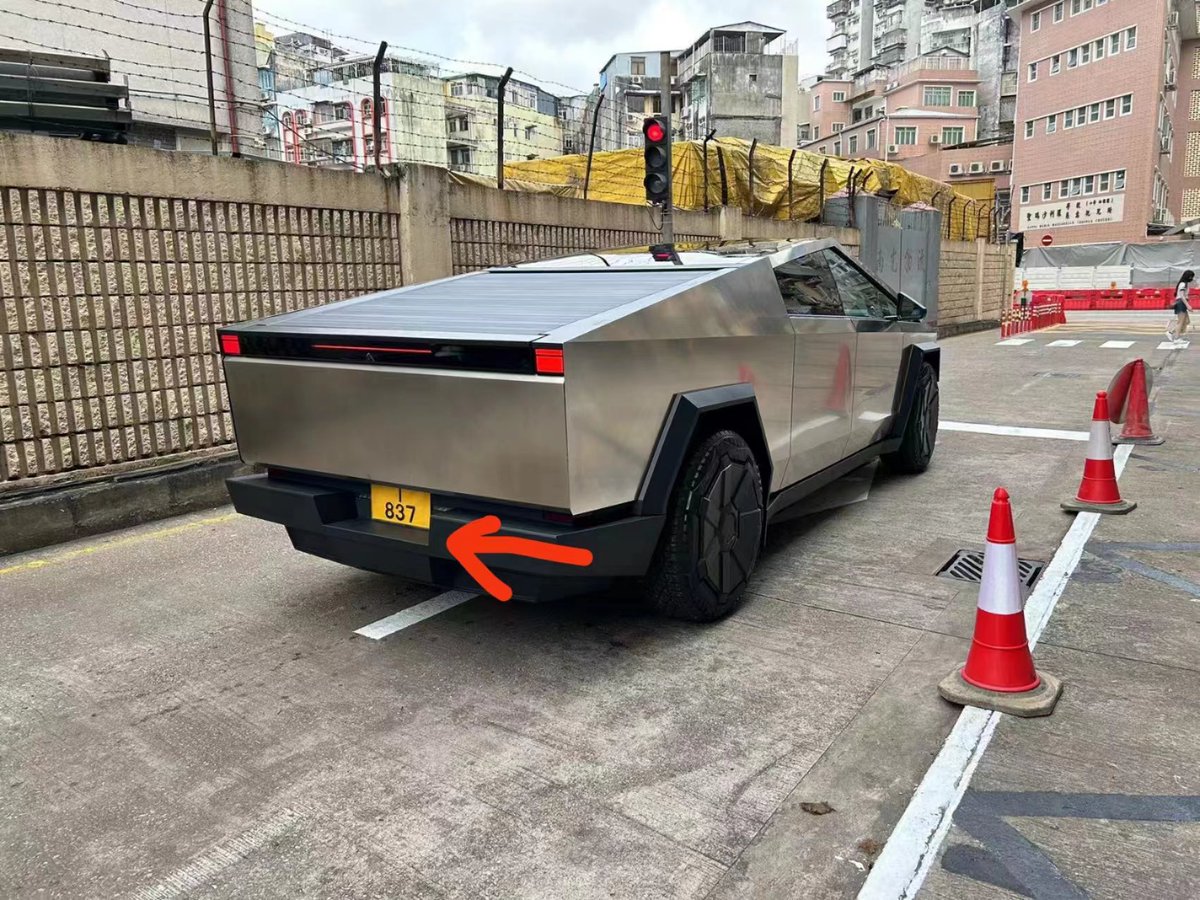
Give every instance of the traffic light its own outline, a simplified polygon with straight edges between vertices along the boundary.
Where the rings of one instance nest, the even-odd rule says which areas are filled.
[[[643,122],[645,173],[644,183],[647,200],[654,204],[665,205],[671,202],[671,147],[669,125],[667,117],[661,115],[647,118]]]

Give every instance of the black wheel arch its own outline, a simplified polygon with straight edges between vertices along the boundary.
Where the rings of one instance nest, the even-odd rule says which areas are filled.
[[[940,379],[940,347],[934,342],[924,342],[907,345],[902,353],[899,375],[893,405],[894,413],[889,434],[884,438],[898,440],[902,438],[909,418],[916,394],[923,365],[928,362],[934,370],[936,376]]]
[[[706,436],[722,429],[729,429],[738,433],[753,451],[762,481],[764,496],[769,493],[773,470],[771,458],[753,385],[740,383],[680,393],[674,396],[664,418],[654,450],[639,487],[634,512],[639,515],[666,515],[672,491],[693,447]]]

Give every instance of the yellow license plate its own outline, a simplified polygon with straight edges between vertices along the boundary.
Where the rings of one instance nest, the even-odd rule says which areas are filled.
[[[387,485],[371,484],[371,517],[375,520],[428,530],[430,527],[431,499],[429,492]]]

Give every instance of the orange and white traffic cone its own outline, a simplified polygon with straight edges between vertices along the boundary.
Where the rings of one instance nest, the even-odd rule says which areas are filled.
[[[1113,442],[1119,444],[1159,445],[1164,443],[1164,438],[1155,435],[1150,425],[1149,416],[1147,380],[1144,360],[1140,359],[1133,361],[1124,413],[1124,424],[1120,434]]]
[[[1023,716],[1042,716],[1051,713],[1061,691],[1061,683],[1051,675],[1038,675],[1027,638],[1011,506],[1005,488],[997,488],[993,495],[973,637],[965,665],[939,683],[939,694],[952,702],[992,709]]]
[[[1115,472],[1107,395],[1106,391],[1099,391],[1096,396],[1090,435],[1082,480],[1076,496],[1060,504],[1064,510],[1076,512],[1082,511],[1115,514],[1125,514],[1136,508],[1136,503],[1121,498]]]

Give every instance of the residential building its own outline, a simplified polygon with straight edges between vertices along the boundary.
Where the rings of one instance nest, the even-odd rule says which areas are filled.
[[[643,146],[642,127],[645,117],[661,113],[661,50],[613,54],[601,70],[598,85],[599,95],[604,98],[600,106],[596,150],[614,150]],[[682,98],[675,77],[675,61],[673,57],[670,77],[672,86],[672,124],[677,129]],[[670,51],[674,58],[679,51]]]
[[[1012,227],[1034,239],[1073,244],[1114,241],[1141,242],[1169,226],[1180,212],[1183,190],[1200,190],[1200,138],[1189,133],[1200,99],[1193,99],[1194,69],[1188,71],[1186,103],[1178,104],[1178,74],[1181,56],[1186,48],[1189,63],[1195,66],[1196,12],[1182,17],[1171,0],[1027,0],[1011,10],[1021,29],[1017,122],[1013,168],[1014,189]],[[1176,125],[1188,136],[1183,144],[1175,139]]]
[[[753,22],[743,22],[711,28],[676,56],[677,81],[682,91],[681,119],[684,138],[701,140],[712,131],[718,136],[760,141],[770,145],[790,144],[794,141],[800,108],[796,46],[784,43],[785,31]]]
[[[451,169],[475,174],[495,175],[497,171],[497,103],[500,75],[474,71],[444,77],[448,161]],[[556,96],[531,83],[510,79],[506,87],[504,118],[504,162],[555,157],[563,153],[563,123],[559,116],[559,102]]]
[[[132,124],[128,134],[129,142],[173,150],[207,152],[211,151],[206,61],[201,17],[194,14],[176,14],[121,0],[92,0],[74,5],[48,4],[41,0],[5,0],[2,14],[5,48],[109,58],[112,83],[128,83]],[[260,90],[253,21],[249,4],[216,0],[212,14],[212,42],[215,61],[216,123],[221,151],[251,155],[267,152],[259,114]]]

